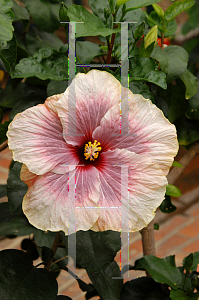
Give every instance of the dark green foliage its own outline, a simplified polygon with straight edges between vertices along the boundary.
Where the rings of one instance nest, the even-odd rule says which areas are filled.
[[[46,87],[45,86],[37,85],[32,85],[25,83],[19,83],[16,88],[11,86],[13,85],[7,85],[5,89],[2,92],[1,98],[0,101],[0,106],[4,107],[13,108],[9,116],[12,120],[16,114],[32,106],[43,103],[44,101],[47,97],[46,91]]]
[[[96,272],[87,271],[89,277],[100,296],[105,300],[120,300],[120,295],[123,283],[123,280],[117,278],[121,277],[119,267],[115,261],[112,261],[106,268]],[[112,278],[115,277],[115,279]]]
[[[7,140],[6,132],[7,132],[9,124],[10,124],[10,121],[6,121],[2,124],[0,124],[0,144],[1,144]]]
[[[31,15],[33,19],[33,21],[42,31],[52,32],[59,28],[58,14],[61,1],[45,0],[47,1],[37,0],[33,1],[29,0],[25,0],[24,2]]]
[[[150,99],[153,103],[154,101],[154,96],[152,92],[150,92],[149,87],[147,85],[140,82],[135,82],[131,81],[129,85],[129,89],[135,94],[140,94],[146,99]]]
[[[171,82],[180,76],[186,69],[188,61],[188,54],[185,49],[179,46],[173,45],[172,45],[162,49],[159,47],[155,47],[151,56],[152,57],[157,60],[160,64],[161,70],[167,74],[167,82]]]
[[[21,205],[24,197],[26,193],[28,188],[26,184],[22,181],[20,179],[20,173],[22,164],[18,162],[15,162],[15,163],[11,170],[9,174],[9,177],[7,183],[7,188],[8,192],[7,192],[9,204],[10,209],[12,213],[15,213],[17,211],[21,210]]]
[[[30,77],[35,76],[43,80],[49,79],[56,80],[66,80],[68,77],[68,61],[67,57],[63,54],[60,53],[54,49],[48,47],[44,49],[41,49],[32,56],[34,57],[25,58],[20,61],[18,65],[16,65],[15,70],[12,74],[12,78],[19,78]]]
[[[129,281],[126,282],[123,286],[120,300],[131,300],[129,299],[138,300],[145,300],[149,299],[158,300],[168,300],[170,299],[168,295],[164,294],[161,288],[161,285],[156,282],[151,278],[145,277],[139,277],[139,278]]]
[[[120,249],[121,246],[120,233],[109,230],[110,231],[99,232],[95,232],[90,230],[88,231],[78,231],[76,234],[76,260],[77,264],[89,271],[96,272],[106,267],[113,261],[116,254]],[[67,249],[68,246],[68,238],[62,232],[62,239],[64,244]]]
[[[18,250],[4,250],[0,252],[0,280],[1,284],[0,295],[0,299],[11,299],[16,300],[23,299],[27,299],[27,295],[30,300],[38,299],[45,300],[54,300],[57,294],[58,287],[56,280],[52,274],[48,271],[43,269],[38,269],[34,267],[31,260],[27,254],[22,251]]]
[[[130,63],[129,78],[130,81],[144,81],[154,83],[164,89],[168,88],[167,87],[166,82],[166,78],[165,73],[160,71],[156,70],[156,67],[155,60],[150,59],[145,57],[140,57],[136,56],[136,57],[130,59]]]
[[[169,285],[172,289],[176,290],[177,288],[180,284],[182,279],[181,280],[181,275],[179,270],[175,267],[171,261],[172,260],[158,258],[154,256],[150,255],[142,258],[135,262],[135,269],[138,270],[147,270],[154,280],[159,283],[165,283]]]
[[[172,204],[171,199],[171,197],[167,195],[165,195],[165,198],[159,207],[162,212],[165,213],[171,213],[175,211],[176,210],[176,206]]]
[[[6,47],[7,43],[7,42],[11,40],[13,35],[13,31],[14,29],[12,25],[12,21],[14,20],[14,15],[11,9],[13,5],[12,1],[10,0],[0,0],[0,41],[0,50],[2,46],[3,47]]]
[[[7,71],[7,72],[11,72],[11,71],[15,64],[17,56],[17,45],[15,36],[14,34],[12,40],[9,41],[5,47],[0,48],[0,57],[2,60]]]

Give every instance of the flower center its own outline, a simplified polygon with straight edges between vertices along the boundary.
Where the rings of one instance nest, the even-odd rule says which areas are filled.
[[[97,146],[101,145],[99,144],[101,143],[96,141],[98,140],[95,140],[94,143],[91,143],[89,140],[88,144],[85,144],[84,151],[84,155],[86,160],[90,159],[90,161],[94,161],[98,156],[99,154],[99,150],[100,152],[102,148]]]

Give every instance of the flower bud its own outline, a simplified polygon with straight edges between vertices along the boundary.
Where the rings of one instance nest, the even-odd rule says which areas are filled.
[[[111,13],[109,9],[108,8],[104,8],[104,16],[106,20],[108,19]]]
[[[109,2],[109,6],[111,10],[111,13],[114,13],[115,12],[115,8],[116,4],[115,0],[108,0]]]
[[[63,2],[62,2],[60,6],[59,15],[60,20],[61,22],[65,22],[69,21],[69,18],[67,14],[68,8]],[[60,25],[64,26],[66,25],[62,24]]]

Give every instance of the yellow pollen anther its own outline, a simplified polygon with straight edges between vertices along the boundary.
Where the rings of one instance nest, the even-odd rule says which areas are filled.
[[[89,140],[88,144],[85,144],[84,151],[84,155],[86,160],[90,159],[90,161],[94,161],[98,156],[100,151],[101,151],[102,148],[97,146],[101,145],[99,144],[101,143],[96,141],[98,140],[94,140],[94,143],[91,143]]]

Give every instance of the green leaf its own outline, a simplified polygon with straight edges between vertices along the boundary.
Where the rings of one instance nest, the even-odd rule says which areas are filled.
[[[13,89],[11,85],[7,85],[5,89],[3,91],[0,102],[0,106],[4,107],[13,108],[13,109],[9,115],[10,119],[13,119],[16,113],[22,112],[24,110],[32,106],[43,103],[44,101],[47,97],[46,92],[46,88],[42,86],[28,85],[30,84],[24,83],[19,83],[17,87]]]
[[[103,22],[105,25],[104,9],[105,9],[110,12],[109,4],[108,0],[100,0],[102,1],[96,0],[88,0],[88,3],[94,15],[98,16]]]
[[[63,44],[63,42],[58,38],[56,34],[38,30],[39,29],[35,26],[30,26],[30,28],[26,34],[25,38],[26,48],[29,53],[31,56],[41,48],[45,48],[50,47],[56,50],[60,50],[59,49]]]
[[[121,28],[115,29],[106,28],[102,21],[96,16],[95,15],[91,13],[82,6],[78,5],[70,5],[68,9],[68,16],[70,19],[70,21],[83,22],[85,23],[81,24],[76,23],[76,38],[84,36],[99,36],[97,35],[106,36],[111,35],[114,33],[120,32]]]
[[[11,121],[6,121],[2,124],[0,124],[0,144],[1,144],[7,140],[6,131],[7,133],[8,127]]]
[[[156,4],[152,4],[154,10],[157,14],[159,16],[163,18],[164,18],[164,11],[160,6]]]
[[[146,99],[150,99],[153,103],[154,99],[154,96],[152,92],[150,92],[149,87],[147,85],[140,82],[130,82],[129,85],[129,89],[135,94],[140,94]]]
[[[151,59],[144,57],[134,57],[130,59],[129,79],[131,81],[145,81],[154,83],[159,86],[165,89],[167,88],[166,81],[166,76],[163,72],[156,70],[156,68],[155,61]]]
[[[175,20],[176,19],[173,19],[169,21],[164,20],[164,28],[162,22],[163,22],[160,16],[159,17],[155,11],[153,11],[149,14],[151,15],[148,15],[145,13],[147,17],[147,20],[150,26],[151,27],[152,27],[156,24],[158,27],[158,35],[161,36],[161,32],[163,32],[165,37],[171,36],[172,35],[176,32],[177,28],[177,24]]]
[[[199,262],[199,251],[195,252],[190,254],[190,255],[184,258],[183,261],[184,268],[187,269],[185,268],[186,260],[190,261],[189,260],[192,262],[192,266],[190,263],[191,266],[189,266],[188,270],[192,271],[196,271],[197,270],[197,266]],[[191,255],[190,259],[189,257]]]
[[[183,0],[181,1],[177,1],[170,5],[167,10],[166,9],[165,16],[166,20],[170,20],[174,18],[179,14],[185,10],[190,8],[191,7],[195,4],[195,0]]]
[[[164,283],[169,285],[172,289],[176,290],[179,285],[180,285],[181,281],[181,275],[179,270],[174,266],[170,263],[170,260],[164,259],[159,258],[152,255],[147,256],[143,257],[135,262],[135,269],[138,270],[147,270],[154,280],[159,283]]]
[[[159,207],[162,212],[165,213],[171,213],[175,211],[176,210],[176,206],[173,205],[171,201],[171,197],[167,195],[165,195],[165,198]]]
[[[120,250],[121,246],[120,233],[108,230],[103,232],[95,232],[90,230],[88,231],[80,231],[76,232],[76,260],[77,264],[84,268],[88,271],[96,272],[105,267],[109,265],[113,260],[116,255],[116,253]],[[64,244],[67,249],[68,246],[68,237],[62,233],[61,236]]]
[[[59,20],[58,22],[60,3],[56,2],[58,1],[48,0],[44,1],[40,0],[33,0],[35,1],[29,0],[24,0],[24,2],[30,13],[34,23],[43,31],[52,32],[59,28]]]
[[[52,249],[45,246],[39,248],[43,249],[42,250],[42,261],[47,261],[53,258],[54,254]]]
[[[91,8],[93,13],[101,19],[99,20],[102,20],[105,25],[106,23],[106,21],[104,15],[104,8],[108,10],[109,9],[109,5],[107,0],[89,0],[89,5]],[[135,10],[131,10],[126,13],[123,19],[125,21],[133,21],[131,20],[138,22],[138,23],[130,25],[131,29],[133,27],[137,27],[145,18],[145,16],[142,10],[141,9],[137,9]],[[122,6],[120,6],[117,13],[116,20],[117,21],[119,21],[122,15]],[[126,7],[128,10],[131,6],[132,1],[130,0],[127,2],[126,3]],[[115,43],[116,43],[118,37],[118,45],[120,42],[120,38],[117,34],[116,37]],[[131,38],[131,30],[129,30],[129,38]],[[104,37],[104,42],[106,42],[105,38]],[[102,40],[102,37],[100,37],[100,40]]]
[[[199,251],[195,252],[193,254],[193,262],[192,271],[196,271],[197,270],[197,266],[199,262]]]
[[[15,35],[13,35],[13,39],[10,41],[8,41],[6,46],[1,48],[0,51],[0,57],[2,60],[8,73],[10,73],[11,70],[15,64],[17,56],[17,45]]]
[[[120,300],[148,300],[169,300],[169,297],[164,294],[161,290],[161,288],[160,284],[156,283],[152,278],[146,277],[140,277],[133,280],[125,282],[122,288]]]
[[[189,100],[189,106],[186,112],[186,115],[188,119],[199,119],[199,82],[198,80],[197,87],[197,92],[195,96],[194,94],[194,97]]]
[[[144,39],[144,45],[145,49],[150,45],[153,43],[156,43],[157,41],[157,25],[156,25],[154,26],[153,26],[147,34]]]
[[[12,10],[12,11],[14,14],[14,21],[25,20],[29,20],[30,18],[30,16],[27,9],[26,8],[19,5],[17,3],[15,0],[12,0],[13,5]]]
[[[190,299],[184,291],[180,290],[171,290],[170,293],[170,298],[173,300],[190,300]]]
[[[76,52],[79,57],[81,61],[82,62],[78,61],[78,56],[75,62],[85,64],[89,64],[95,56],[103,55],[104,53],[99,46],[100,45],[87,41],[77,41],[76,44]]]
[[[158,35],[161,36],[161,32],[164,32],[164,36],[167,37],[172,35],[176,32],[177,28],[177,24],[175,20],[176,19],[173,19],[169,21],[164,20],[164,26],[163,28],[162,21],[162,20],[160,16],[159,17],[155,11],[152,11],[149,16],[145,11],[145,14],[147,18],[148,24],[149,22],[150,27],[154,27],[152,26],[157,25],[158,27]]]
[[[149,16],[145,11],[145,16],[146,14],[147,21],[151,28],[152,27],[155,25],[157,25],[160,32],[165,32],[165,28],[163,26],[161,18],[159,17],[155,11],[152,11]]]
[[[197,119],[198,121],[199,117],[199,100],[195,97],[191,99],[190,98],[188,110],[186,112],[186,117],[189,119],[194,119],[192,120]]]
[[[18,250],[11,249],[7,250],[0,251],[0,267],[1,295],[1,299],[13,299],[11,300],[27,299],[27,294],[29,299],[54,300],[57,295],[58,287],[56,280],[51,272],[41,268],[36,268],[34,267],[30,258],[25,252]]]
[[[182,168],[183,167],[182,164],[178,163],[180,162],[174,161],[173,162],[172,166],[174,167],[178,167]]]
[[[159,2],[161,0],[150,0],[152,1],[148,0],[117,0],[117,5],[118,7],[122,5],[127,2],[131,8],[135,9],[140,8],[146,6],[148,6],[155,3]]]
[[[165,257],[166,262],[171,265],[171,266],[176,267],[175,259],[175,255],[172,255]]]
[[[195,292],[197,293],[193,293],[189,294],[189,300],[198,300],[199,296],[199,292]]]
[[[179,144],[182,145],[186,146],[198,140],[199,138],[199,129],[198,131],[199,125],[199,120],[190,120],[185,117],[181,118],[175,121],[175,125],[177,130],[177,135]]]
[[[68,81],[55,81],[51,80],[48,85],[47,88],[47,93],[48,97],[54,95],[60,94],[64,92],[65,92],[66,88],[67,90],[68,85]]]
[[[2,227],[2,223],[8,222],[9,221],[17,216],[22,215],[22,212],[18,212],[14,214],[13,215],[10,211],[8,202],[4,202],[0,203],[0,224],[1,224],[0,228],[1,232],[1,236],[2,236],[6,235],[3,232]],[[7,231],[7,228],[6,229]]]
[[[154,230],[159,230],[159,224],[158,223],[154,223]]]
[[[98,292],[100,297],[104,300],[120,300],[120,295],[123,283],[123,279],[113,279],[113,277],[120,277],[120,271],[119,267],[115,261],[112,261],[106,268],[97,272],[95,272],[87,271],[89,277],[95,288]]]
[[[5,185],[1,184],[0,187],[0,198],[7,196],[7,184],[3,184]]]
[[[145,49],[144,42],[142,41],[139,51],[139,55],[142,57],[145,57],[150,58],[151,54],[153,51],[154,47],[156,43],[157,42],[154,42],[151,44],[146,48]]]
[[[13,5],[11,0],[0,0],[0,48],[2,47],[6,47],[7,41],[9,41],[12,39],[13,35],[14,27],[13,29],[12,22],[14,18],[14,15],[11,9]]]
[[[29,235],[38,231],[38,229],[37,229],[31,225],[29,223],[26,217],[22,213],[18,212],[18,214],[14,215],[14,217],[2,223],[1,222],[0,231],[1,236],[8,235],[24,236]]]
[[[186,257],[185,257],[183,261],[183,265],[185,269],[185,270],[190,271],[192,270],[193,262],[194,256],[193,258],[193,253],[191,253]]]
[[[60,53],[54,49],[47,47],[49,48],[41,49],[37,52],[31,57],[25,58],[20,61],[18,65],[16,65],[15,70],[12,74],[12,78],[25,78],[35,76],[43,80],[49,79],[56,80],[64,80],[68,79],[68,59],[65,55]]]
[[[185,87],[181,80],[177,79],[175,83],[175,85],[170,83],[170,85],[169,83],[166,91],[165,91],[161,89],[156,90],[156,95],[155,102],[159,108],[163,110],[165,114],[165,115],[169,120],[172,123],[177,119],[185,114],[189,106],[189,102],[185,99]]]
[[[172,196],[175,197],[180,197],[181,195],[180,189],[173,185],[169,184],[166,186],[166,195]]]
[[[16,162],[10,171],[9,176],[7,182],[7,191],[9,206],[12,213],[14,213],[20,209],[21,209],[21,205],[24,197],[28,189],[27,185],[22,181],[20,179],[20,173],[22,164],[18,162]]]
[[[183,82],[184,83],[186,88],[185,97],[186,99],[190,99],[192,97],[197,93],[197,77],[196,77],[187,69],[181,74],[180,78]]]
[[[189,16],[189,17],[186,23],[185,22],[182,28],[182,34],[186,35],[189,31],[199,27],[199,17],[198,19],[199,12],[199,8],[198,1],[196,1],[194,6],[193,6],[187,11]],[[191,43],[191,40],[189,40],[188,43]],[[198,42],[198,39],[197,40]]]
[[[41,230],[36,230],[36,227],[34,231],[33,230],[34,235],[34,239],[36,244],[40,247],[45,247],[52,248],[53,243],[55,239],[56,234],[57,233],[48,231],[49,232],[45,232]],[[57,260],[64,257],[68,255],[67,249],[65,248],[58,248],[54,257],[55,259],[56,260]],[[62,259],[60,262],[61,265],[66,266],[68,263],[68,258],[64,258],[66,259]],[[40,251],[39,254],[41,255]],[[30,223],[29,226],[31,226]]]
[[[43,104],[46,98],[46,90],[44,87],[40,86],[33,86],[26,84],[21,83],[21,85],[27,85],[23,87],[25,88],[24,89],[19,86],[18,87],[16,90],[16,91],[20,91],[22,95],[21,99],[16,102],[9,116],[10,119],[13,119],[16,114],[21,112],[25,110],[30,107],[40,104]],[[27,91],[28,87],[29,85],[29,91]]]
[[[167,21],[166,25],[167,23],[164,35],[164,37],[169,37],[174,35],[177,29],[177,24],[175,19],[171,19],[173,20]]]
[[[171,82],[177,78],[186,70],[189,56],[185,49],[179,46],[173,45],[169,46],[168,46],[163,49],[162,50],[159,46],[155,47],[151,55],[151,57],[157,60],[160,64],[161,70],[167,74],[167,82]]]

